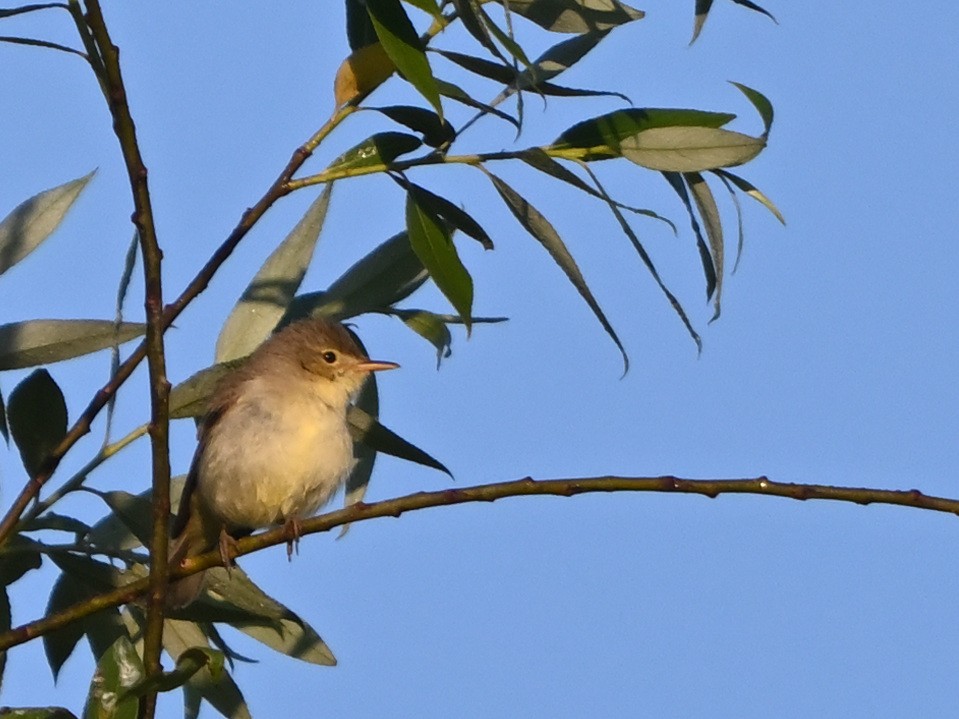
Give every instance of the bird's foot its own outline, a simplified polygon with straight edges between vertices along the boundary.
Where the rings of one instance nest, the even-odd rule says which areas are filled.
[[[298,518],[291,518],[286,521],[284,526],[287,536],[287,551],[288,561],[292,561],[292,557],[295,551],[298,556],[299,550],[299,542],[301,534],[301,524]]]
[[[219,551],[222,562],[229,576],[235,563],[234,559],[238,554],[237,540],[229,534],[224,526],[221,530],[219,537]]]

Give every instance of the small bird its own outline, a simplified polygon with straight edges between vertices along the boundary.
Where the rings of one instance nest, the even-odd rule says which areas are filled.
[[[176,565],[189,556],[219,548],[225,564],[229,567],[235,538],[272,525],[288,525],[292,535],[289,551],[299,535],[299,523],[323,506],[347,479],[355,463],[346,412],[370,373],[399,367],[396,363],[370,360],[343,325],[322,319],[305,319],[288,325],[257,348],[239,368],[225,377],[214,390],[198,430],[198,442],[172,531],[170,558]],[[185,607],[201,593],[203,572],[172,582],[168,592],[168,604],[173,608]]]

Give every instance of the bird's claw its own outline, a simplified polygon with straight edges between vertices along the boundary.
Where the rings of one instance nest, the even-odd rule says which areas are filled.
[[[299,520],[295,518],[291,518],[286,521],[284,527],[287,534],[287,551],[288,561],[292,561],[292,557],[295,551],[298,556],[299,549],[299,542],[301,534],[301,525]]]
[[[219,537],[219,551],[222,563],[226,570],[229,576],[235,563],[234,559],[238,554],[238,549],[236,539],[228,534],[224,526],[221,530]]]

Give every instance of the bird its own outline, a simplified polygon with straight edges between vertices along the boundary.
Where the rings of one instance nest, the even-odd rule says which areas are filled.
[[[219,548],[224,565],[230,568],[236,539],[262,528],[282,524],[289,528],[288,554],[299,537],[299,523],[327,503],[344,483],[356,462],[346,414],[370,373],[398,368],[395,362],[371,360],[343,324],[318,317],[295,321],[272,335],[237,368],[217,383],[198,428],[198,442],[171,531],[170,559],[175,567],[188,557]],[[175,581],[168,588],[167,603],[170,608],[184,608],[202,593],[203,571]]]

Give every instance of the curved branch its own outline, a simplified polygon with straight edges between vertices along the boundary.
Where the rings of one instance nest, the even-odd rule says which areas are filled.
[[[299,536],[329,531],[347,524],[385,517],[397,517],[409,511],[477,502],[489,502],[510,497],[533,496],[552,496],[571,497],[580,494],[623,491],[691,494],[714,498],[724,494],[748,494],[802,500],[833,500],[863,505],[886,504],[959,515],[959,500],[928,495],[916,490],[890,490],[776,482],[764,477],[736,479],[689,479],[672,476],[643,477],[602,476],[598,477],[540,480],[532,478],[431,492],[421,492],[371,504],[359,503],[302,522]],[[133,601],[147,590],[148,580],[144,578],[71,607],[58,614],[42,618],[0,634],[0,651],[19,645],[104,609]],[[278,528],[237,541],[237,557],[269,547],[286,543],[290,538],[286,528]],[[176,579],[222,564],[218,550],[190,559],[181,567],[171,568],[170,577]]]

